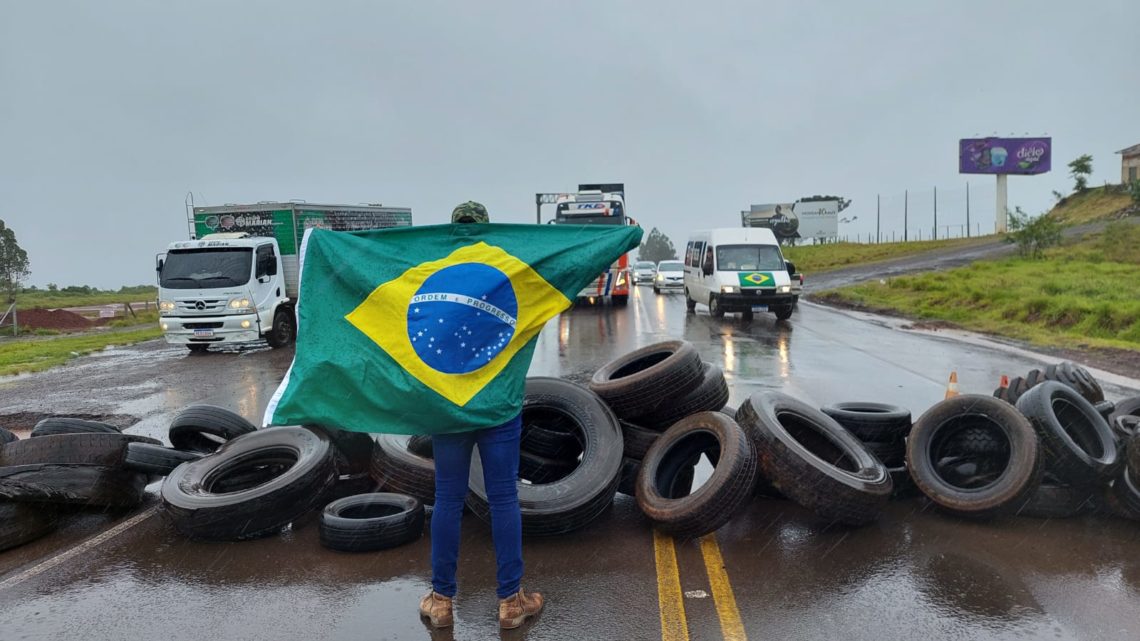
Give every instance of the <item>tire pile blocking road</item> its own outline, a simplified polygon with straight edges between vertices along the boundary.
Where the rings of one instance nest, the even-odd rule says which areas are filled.
[[[961,395],[935,404],[914,422],[906,409],[870,402],[849,402],[818,408],[773,390],[752,395],[737,409],[725,407],[730,394],[722,371],[684,341],[666,341],[631,352],[598,369],[587,387],[555,378],[528,378],[523,406],[518,488],[524,535],[565,535],[588,525],[607,510],[618,492],[633,496],[650,523],[678,537],[696,537],[718,530],[756,497],[788,499],[817,514],[821,522],[857,526],[875,521],[888,500],[922,496],[946,512],[971,518],[1008,514],[1044,518],[1072,517],[1094,510],[1140,521],[1140,396],[1110,403],[1087,371],[1068,362],[1034,371],[989,395]],[[435,499],[431,438],[363,434],[316,426],[258,429],[244,418],[223,408],[201,405],[186,408],[171,422],[168,447],[153,439],[123,434],[109,425],[64,417],[44,419],[25,441],[0,428],[0,550],[50,533],[72,506],[118,510],[140,505],[145,484],[166,476],[160,490],[164,514],[176,530],[199,540],[240,540],[272,535],[318,511],[321,544],[342,551],[380,550],[421,538],[427,506]],[[467,508],[482,520],[491,518],[477,451],[472,461]]]

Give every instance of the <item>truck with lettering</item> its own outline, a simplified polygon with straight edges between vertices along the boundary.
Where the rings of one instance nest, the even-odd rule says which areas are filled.
[[[296,334],[295,306],[299,284],[299,256],[305,231],[311,228],[350,231],[412,225],[411,209],[402,207],[323,205],[300,202],[262,202],[258,204],[188,207],[189,240],[172,242],[156,259],[160,322],[167,343],[184,345],[192,352],[205,352],[213,345],[265,341],[274,348],[292,344]]]
[[[594,184],[579,184],[577,193],[560,195],[557,199],[555,218],[550,222],[554,224],[624,225],[637,225],[635,221],[626,214],[624,183],[598,183]],[[609,301],[614,305],[627,305],[633,280],[629,265],[628,252],[620,257],[592,283],[578,293],[578,298],[596,302]]]

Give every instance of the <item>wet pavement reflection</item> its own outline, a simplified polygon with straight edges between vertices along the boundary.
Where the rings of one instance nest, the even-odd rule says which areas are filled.
[[[789,502],[758,498],[716,535],[744,629],[751,639],[1138,639],[1140,626],[1140,524],[1091,516],[1072,520],[1006,519],[973,522],[945,516],[918,499],[892,503],[881,521],[860,529],[837,528]],[[455,631],[432,633],[419,620],[414,608],[429,584],[428,539],[381,553],[343,554],[321,548],[312,517],[276,537],[237,544],[186,541],[156,515],[91,548],[75,548],[91,536],[123,522],[131,515],[86,515],[43,540],[0,554],[0,639],[99,639],[488,639],[501,637],[495,624],[494,567],[488,526],[470,516],[465,521]],[[963,391],[990,393],[1002,374],[1019,373],[1042,364],[1030,355],[900,329],[888,322],[802,303],[788,323],[760,313],[753,321],[711,318],[703,305],[687,314],[681,295],[657,295],[641,287],[625,308],[579,306],[551,321],[540,336],[531,373],[586,381],[597,367],[621,353],[657,341],[681,337],[695,344],[705,359],[724,367],[735,406],[757,390],[777,389],[816,404],[863,399],[898,404],[918,414],[942,398],[949,372],[956,369]],[[172,415],[188,403],[212,403],[258,419],[291,359],[291,351],[258,349],[192,356],[177,348],[155,343],[101,353],[52,372],[0,381],[0,415],[30,417],[50,413],[128,416],[131,431],[161,438]],[[662,638],[653,534],[630,497],[618,497],[612,509],[590,528],[568,536],[526,541],[527,588],[545,591],[550,607],[537,622],[502,639],[649,639]],[[725,639],[707,568],[696,540],[674,544],[689,639]],[[1109,399],[1134,394],[1136,389],[1105,385]],[[73,555],[51,566],[60,553]]]

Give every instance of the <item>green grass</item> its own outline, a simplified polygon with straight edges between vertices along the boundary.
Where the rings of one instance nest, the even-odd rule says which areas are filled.
[[[153,309],[153,303],[157,296],[157,288],[151,291],[142,293],[98,292],[86,294],[80,293],[51,292],[43,290],[21,292],[17,297],[17,309],[77,307],[150,301]]]
[[[1017,258],[977,262],[965,268],[894,278],[884,282],[865,283],[819,294],[817,298],[918,318],[945,321],[970,330],[995,334],[1052,346],[1086,346],[1140,349],[1140,299],[1135,292],[1140,279],[1140,252],[1134,251],[1140,242],[1140,227],[1118,223],[1078,243],[1049,250],[1045,260]]]
[[[107,330],[88,332],[77,335],[40,336],[13,338],[0,340],[0,375],[10,375],[20,373],[42,371],[65,363],[70,359],[116,345],[127,345],[158,338],[163,333],[156,323],[151,327],[127,329],[120,331]]]
[[[1131,202],[1130,196],[1125,188],[1119,185],[1109,185],[1101,187],[1091,188],[1082,193],[1068,196],[1061,200],[1048,214],[1067,224],[1078,224],[1108,219],[1122,209],[1129,206]]]
[[[944,248],[965,247],[994,241],[993,235],[973,238],[874,244],[840,243],[782,248],[785,258],[795,263],[797,270],[806,274],[821,273],[851,266],[878,262]]]

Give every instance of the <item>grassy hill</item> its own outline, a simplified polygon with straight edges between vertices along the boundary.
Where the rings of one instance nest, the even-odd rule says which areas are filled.
[[[1048,214],[1068,225],[1079,224],[1122,217],[1132,205],[1129,193],[1123,185],[1107,185],[1107,186],[1091,188],[1081,193],[1072,194],[1062,199]]]
[[[781,248],[785,258],[795,263],[797,270],[807,274],[816,274],[851,266],[879,262],[939,249],[958,247],[966,247],[993,241],[994,235],[969,238],[872,244],[842,243],[835,243],[823,245],[810,245]]]

